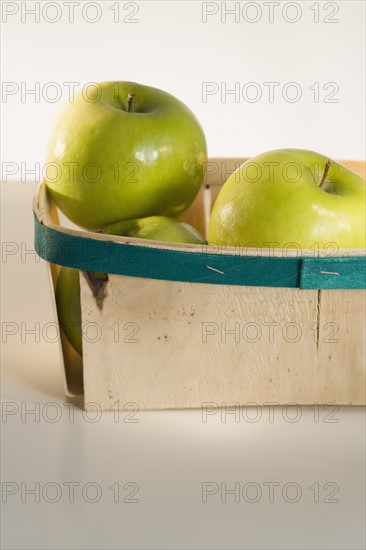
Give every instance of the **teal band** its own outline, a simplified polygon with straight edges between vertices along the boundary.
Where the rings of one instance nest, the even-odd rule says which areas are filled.
[[[202,252],[198,253],[154,248],[132,245],[81,237],[61,232],[46,226],[34,214],[35,224],[35,249],[40,257],[52,263],[84,270],[129,276],[165,280],[212,284],[298,288],[305,289],[366,289],[366,256],[322,258],[303,257],[291,258],[259,257],[222,254],[213,254],[205,251],[210,249],[202,245]]]

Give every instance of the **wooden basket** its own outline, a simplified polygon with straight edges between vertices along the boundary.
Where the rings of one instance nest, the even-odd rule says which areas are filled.
[[[61,334],[67,394],[72,395],[84,394],[85,403],[95,402],[102,410],[123,409],[131,405],[140,409],[200,408],[205,404],[233,406],[250,404],[327,403],[365,405],[365,292],[362,288],[352,289],[332,288],[332,273],[327,266],[328,258],[365,256],[365,250],[301,250],[301,270],[308,265],[304,260],[312,261],[329,283],[299,288],[229,284],[221,284],[225,264],[233,266],[234,258],[240,268],[244,254],[251,261],[297,259],[299,252],[293,249],[257,250],[216,249],[199,245],[168,244],[92,233],[59,226],[58,211],[41,184],[34,202],[36,231],[49,231],[54,239],[46,252],[36,243],[38,254],[53,261],[49,264],[54,288],[59,271],[54,246],[65,247],[69,237],[78,237],[83,248],[92,252],[78,268],[103,271],[92,256],[93,246],[101,241],[108,242],[140,261],[137,252],[188,253],[188,260],[194,254],[199,255],[207,272],[207,283],[192,282],[189,272],[190,266],[183,265],[181,281],[109,274],[102,304],[97,302],[84,272],[80,271],[82,322],[85,329],[82,360]],[[210,210],[222,183],[245,159],[215,158],[208,162],[206,181],[194,204],[181,217],[205,234]],[[365,165],[360,162],[342,162],[364,177]],[[159,267],[150,263],[147,270],[155,274]],[[324,258],[326,264],[319,264],[319,258]]]

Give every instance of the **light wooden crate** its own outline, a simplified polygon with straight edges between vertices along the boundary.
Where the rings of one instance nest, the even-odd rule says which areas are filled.
[[[228,406],[252,403],[301,404],[326,403],[365,405],[365,328],[366,306],[365,291],[360,289],[305,290],[297,288],[285,288],[207,284],[150,279],[109,274],[102,307],[98,306],[85,276],[80,271],[82,324],[88,327],[88,335],[83,340],[83,360],[61,335],[67,392],[71,395],[84,394],[85,403],[94,402],[102,409],[124,408],[133,402],[140,409],[201,408],[205,402]],[[194,204],[181,217],[205,234],[210,211],[222,183],[245,159],[214,158],[208,162],[206,181]],[[203,254],[200,245],[167,244],[129,238],[89,233],[59,226],[58,213],[42,184],[34,203],[34,212],[41,223],[64,233],[89,238],[118,242],[121,246],[138,245]],[[261,250],[262,256],[298,254],[296,250]],[[360,162],[342,161],[364,177],[366,164]],[[365,250],[340,250],[332,253],[336,256],[365,255]],[[60,266],[49,264],[53,287],[56,283]],[[329,250],[312,251],[308,255],[329,255]],[[219,254],[236,254],[235,250],[213,250]]]

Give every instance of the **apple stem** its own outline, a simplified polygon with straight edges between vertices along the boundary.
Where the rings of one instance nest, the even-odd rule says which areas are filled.
[[[135,94],[133,93],[129,93],[128,96],[128,112],[131,112],[132,110],[133,101],[135,96]]]
[[[328,158],[325,165],[325,167],[324,172],[320,183],[319,186],[321,188],[323,188],[324,184],[325,184],[326,180],[329,170],[331,163],[331,162]]]

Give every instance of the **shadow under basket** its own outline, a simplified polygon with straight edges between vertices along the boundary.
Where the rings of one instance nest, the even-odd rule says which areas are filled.
[[[338,250],[332,245],[325,249],[300,250],[296,248],[278,249],[236,248],[163,243],[89,232],[60,226],[57,209],[47,193],[45,185],[41,183],[34,201],[35,239],[37,253],[49,262],[53,290],[62,264],[78,268],[80,276],[83,340],[83,358],[76,353],[60,330],[67,392],[69,396],[84,395],[84,402],[97,404],[102,410],[134,408],[141,410],[193,408],[258,404],[322,404],[365,405],[365,291],[366,265],[365,249]],[[214,158],[208,161],[206,181],[195,202],[181,217],[205,234],[211,209],[221,185],[245,159]],[[105,272],[108,276],[97,300],[95,289],[87,272]],[[363,176],[365,169],[364,162],[342,162]]]

